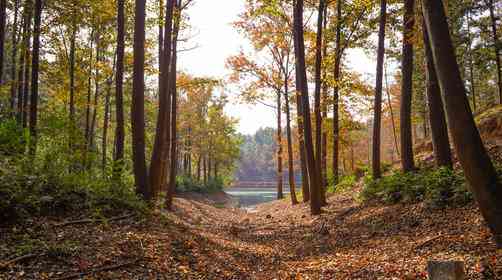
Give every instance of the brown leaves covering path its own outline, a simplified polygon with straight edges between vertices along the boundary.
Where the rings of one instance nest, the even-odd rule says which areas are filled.
[[[0,229],[0,260],[6,261],[24,254],[40,254],[40,256],[11,264],[0,271],[0,279],[53,279],[69,277],[84,279],[426,279],[425,268],[428,259],[460,259],[466,262],[469,279],[493,279],[502,274],[502,255],[498,253],[475,205],[460,208],[430,209],[423,204],[386,206],[378,205],[360,205],[348,194],[330,196],[328,206],[320,217],[311,218],[307,205],[291,206],[287,200],[260,205],[254,212],[231,208],[221,208],[225,199],[220,196],[215,200],[196,195],[175,199],[175,213],[157,211],[149,218],[134,217],[102,224],[78,224],[61,227],[52,226],[63,221],[39,219],[25,225]]]

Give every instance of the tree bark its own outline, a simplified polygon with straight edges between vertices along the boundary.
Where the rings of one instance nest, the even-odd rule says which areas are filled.
[[[437,74],[435,69],[433,56],[430,43],[429,37],[425,29],[423,33],[426,63],[426,92],[428,100],[429,112],[432,138],[433,148],[437,166],[444,166],[452,168],[453,167],[452,158],[447,125],[445,117],[443,102],[441,98],[441,90],[437,78]],[[423,26],[426,26],[424,21]]]
[[[309,177],[306,159],[306,154],[304,137],[303,116],[303,107],[301,99],[301,93],[297,90],[296,95],[297,112],[298,134],[298,141],[299,145],[300,161],[302,176],[302,192],[303,202],[308,202],[310,199],[310,192]]]
[[[0,86],[3,85],[3,68],[4,62],[3,64],[4,58],[4,52],[5,38],[6,24],[6,20],[7,14],[6,16],[7,1],[5,0],[0,0]]]
[[[306,72],[303,18],[303,0],[297,0],[296,2],[294,14],[294,40],[296,63],[298,77],[297,78],[297,90],[301,91],[302,100],[304,133],[306,156],[309,176],[310,194],[310,206],[312,215],[320,215],[321,209],[319,175],[320,169],[316,162],[312,138],[312,127],[310,113],[310,105]]]
[[[25,83],[24,80],[25,56],[25,51],[26,43],[25,45],[27,34],[27,29],[28,19],[27,10],[28,9],[24,8],[23,13],[23,29],[22,34],[21,47],[19,59],[19,68],[17,76],[17,109],[16,118],[17,121],[21,126],[22,122],[23,100],[23,91]],[[28,5],[25,1],[25,7]]]
[[[28,118],[29,102],[30,84],[30,80],[31,44],[31,36],[32,34],[31,29],[31,25],[33,17],[33,4],[32,0],[28,0],[26,3],[27,15],[27,23],[26,27],[27,27],[26,39],[24,43],[24,54],[25,58],[24,63],[24,77],[23,81],[24,81],[23,91],[22,96],[23,94],[22,113],[22,124],[24,128],[28,128]]]
[[[321,172],[322,166],[322,139],[323,121],[321,111],[321,97],[322,75],[322,64],[323,58],[322,54],[323,48],[323,28],[324,20],[325,0],[319,0],[316,40],[315,70],[314,114],[315,112],[315,167],[314,167],[319,175],[318,179],[319,183],[319,197],[321,206],[327,205],[324,188],[322,182]]]
[[[170,90],[172,98],[171,111],[171,124],[170,159],[169,185],[166,197],[166,208],[172,211],[172,202],[176,187],[177,163],[177,84],[176,80],[177,74],[177,42],[179,30],[181,12],[179,3],[175,2],[174,10],[175,14],[173,28],[173,35],[170,78]]]
[[[414,0],[404,0],[404,18],[402,60],[402,72],[401,95],[400,115],[401,165],[403,172],[409,172],[415,169],[413,150],[412,129],[411,112],[412,106],[413,80],[413,58],[414,52],[413,48],[414,28],[415,19],[414,18]]]
[[[282,124],[281,93],[279,90],[277,93],[277,199],[279,200],[284,198],[283,189],[283,166],[282,157],[283,153],[282,144]]]
[[[339,144],[340,140],[339,117],[339,91],[341,60],[342,57],[341,52],[341,35],[342,13],[342,0],[338,0],[337,3],[337,16],[336,18],[337,22],[335,44],[335,57],[334,74],[334,78],[335,84],[333,92],[333,160],[332,166],[333,178],[333,183],[335,187],[339,182]]]
[[[325,205],[327,204],[326,197],[326,193],[328,188],[327,165],[327,152],[328,136],[327,129],[324,129],[323,125],[322,136],[322,140],[321,147],[322,151],[321,160],[321,190],[322,188],[321,198]],[[329,97],[328,95],[327,72],[327,68],[323,66],[322,96],[321,105],[322,113],[322,117],[323,121],[328,120],[328,101]],[[327,45],[328,47],[326,32],[323,31],[325,43],[323,45],[323,52],[322,56],[327,58]],[[328,9],[327,6],[324,10],[323,23],[323,27],[324,31],[326,30],[327,26]]]
[[[134,56],[133,77],[133,92],[131,112],[132,136],[133,158],[133,166],[137,193],[141,195],[145,200],[151,200],[152,194],[148,182],[145,154],[145,127],[144,104],[144,94],[145,84],[144,79],[145,45],[145,28],[146,6],[146,0],[135,0],[135,14],[133,56]]]
[[[288,168],[289,182],[291,197],[291,201],[293,205],[298,204],[298,200],[296,194],[295,175],[294,166],[293,145],[291,127],[291,117],[289,96],[288,82],[286,78],[285,83],[285,88],[284,97],[285,101],[286,121],[286,129],[288,149]]]
[[[15,111],[16,99],[16,95],[17,81],[16,76],[17,64],[16,66],[17,58],[18,38],[17,34],[18,32],[17,27],[18,23],[19,5],[19,0],[14,0],[14,18],[12,31],[11,38],[12,49],[11,60],[12,61],[11,76],[12,83],[11,85],[10,110],[13,115]]]
[[[155,139],[150,168],[150,184],[155,196],[161,190],[162,184],[165,184],[168,156],[169,143],[170,115],[171,111],[170,82],[171,82],[169,65],[170,65],[172,53],[172,31],[173,9],[173,1],[167,1],[165,20],[165,25],[164,29],[165,33],[163,37],[163,52],[161,56],[162,60],[160,67],[159,103],[158,116]]]
[[[33,33],[33,48],[32,71],[32,75],[30,109],[30,125],[29,125],[31,141],[29,150],[31,155],[34,156],[36,152],[37,136],[37,125],[38,103],[38,94],[39,72],[40,43],[41,22],[42,6],[42,0],[35,0],[34,32]]]
[[[75,117],[75,103],[74,99],[75,95],[75,59],[76,37],[77,29],[75,13],[74,13],[72,20],[72,30],[70,46],[69,62],[70,64],[69,74],[70,78],[70,86],[69,109],[70,128],[69,135],[69,147],[71,152],[74,152],[74,145],[76,128]],[[74,12],[76,8],[74,6]],[[72,168],[70,166],[70,171]]]
[[[499,104],[502,104],[502,67],[500,58],[500,54],[499,41],[497,31],[497,25],[494,8],[493,0],[488,0],[488,7],[489,7],[491,23],[492,33],[494,43],[494,47],[495,57],[497,68],[498,86],[499,100]]]
[[[442,1],[436,0],[423,0],[422,6],[434,60],[434,64],[445,103],[448,122],[457,154],[467,179],[480,208],[481,212],[494,236],[498,248],[502,248],[502,202],[502,185],[498,180],[498,176],[482,142],[479,132],[475,124],[457,62]]]
[[[115,159],[118,168],[114,171],[116,177],[120,177],[123,167],[125,132],[123,101],[124,56],[125,48],[125,0],[117,0],[117,59],[115,85],[115,95],[116,117],[115,146]]]
[[[386,9],[387,5],[386,0],[381,0],[378,44],[377,57],[376,84],[375,91],[374,112],[372,156],[372,164],[373,178],[378,180],[381,176],[381,161],[380,157],[381,135],[381,121],[382,99],[382,91],[383,69],[385,50],[385,37],[386,15]]]

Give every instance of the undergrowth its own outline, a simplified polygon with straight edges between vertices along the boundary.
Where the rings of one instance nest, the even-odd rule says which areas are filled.
[[[26,132],[13,121],[1,122],[0,129],[0,223],[18,222],[28,217],[39,216],[53,216],[66,215],[72,213],[98,217],[107,217],[127,211],[145,212],[149,207],[135,194],[132,179],[126,174],[118,178],[113,178],[111,170],[102,170],[96,167],[87,168],[76,165],[70,168],[73,158],[65,155],[68,148],[64,141],[59,142],[40,138],[36,157],[29,155],[26,150],[27,145]]]
[[[216,178],[209,178],[206,183],[197,180],[192,177],[188,176],[178,176],[176,184],[176,190],[181,193],[185,192],[208,193],[213,193],[218,192],[223,190],[224,186],[223,180]]]
[[[414,172],[405,173],[397,171],[385,176],[381,179],[375,180],[369,175],[365,176],[363,188],[360,197],[363,201],[376,200],[381,202],[393,204],[401,202],[410,203],[425,201],[436,207],[442,207],[450,205],[461,205],[471,202],[473,198],[464,176],[462,172],[448,168],[442,167],[443,168],[425,169]]]

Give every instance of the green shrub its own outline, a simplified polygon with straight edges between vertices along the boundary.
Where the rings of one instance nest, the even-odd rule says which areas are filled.
[[[21,126],[17,123],[15,119],[8,119],[0,122],[0,154],[11,156],[20,154],[24,153],[26,145],[28,142],[29,137],[27,131]]]
[[[178,176],[176,184],[176,190],[181,193],[186,192],[209,193],[219,192],[223,190],[224,186],[223,180],[219,178],[214,179],[210,178],[206,184],[203,183],[196,180],[190,176]]]
[[[330,185],[328,188],[328,192],[331,193],[340,193],[345,192],[350,190],[355,186],[357,179],[355,175],[351,175],[347,176],[342,176],[339,182],[336,186]]]
[[[448,168],[438,168],[434,169],[427,169],[408,173],[396,172],[375,181],[370,175],[364,178],[364,187],[360,197],[365,201],[372,200],[378,200],[385,203],[414,202],[425,201],[435,206],[440,207],[451,204],[466,203],[472,200],[472,196],[467,187],[463,174]]]

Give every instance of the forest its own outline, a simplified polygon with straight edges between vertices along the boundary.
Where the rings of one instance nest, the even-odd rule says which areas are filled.
[[[0,279],[502,279],[502,127],[501,2],[497,0],[240,0],[242,7],[230,27],[249,45],[233,51],[224,61],[228,75],[196,75],[186,69],[184,62],[197,47],[197,37],[208,29],[194,30],[193,10],[203,0],[0,0]],[[276,201],[240,208],[238,197],[225,192],[228,188],[255,187],[248,182],[272,183]],[[264,110],[274,111],[276,127],[264,127],[249,135],[241,133],[242,118],[257,119]],[[254,114],[235,116],[235,104],[253,106]],[[199,60],[200,67],[212,67]]]

